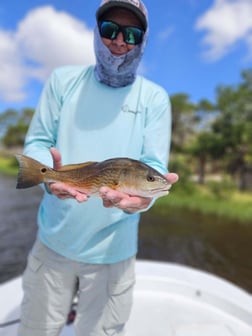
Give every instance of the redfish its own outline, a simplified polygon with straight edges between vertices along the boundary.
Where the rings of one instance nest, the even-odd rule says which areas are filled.
[[[62,182],[88,195],[94,195],[99,196],[99,190],[103,185],[130,195],[145,197],[160,197],[168,194],[171,185],[167,179],[155,169],[140,161],[128,158],[114,158],[99,162],[88,162],[76,164],[65,165],[56,170],[45,165],[25,155],[18,154],[16,157],[19,162],[19,169],[16,188],[19,189],[32,187],[41,183]]]

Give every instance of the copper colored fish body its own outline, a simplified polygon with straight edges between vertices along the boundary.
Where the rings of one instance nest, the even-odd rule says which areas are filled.
[[[128,158],[116,158],[110,159],[100,162],[89,162],[78,164],[65,165],[56,170],[49,167],[25,155],[18,154],[16,157],[19,162],[19,170],[16,187],[19,189],[32,187],[41,183],[56,182],[62,182],[77,189],[78,190],[89,195],[99,195],[99,189],[103,186],[107,186],[115,190],[121,191],[131,195],[135,195],[145,197],[157,197],[167,195],[171,185],[164,176],[154,169],[140,161]]]

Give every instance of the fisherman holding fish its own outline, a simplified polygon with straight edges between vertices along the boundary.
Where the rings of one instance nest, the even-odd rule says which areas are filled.
[[[137,74],[137,69],[144,51],[148,35],[148,11],[141,0],[103,0],[96,13],[97,23],[94,32],[94,47],[97,64],[88,66],[64,66],[53,71],[44,88],[25,140],[24,155],[19,155],[20,169],[17,188],[23,188],[38,184],[45,190],[38,212],[38,235],[30,254],[23,278],[24,299],[22,303],[19,336],[58,336],[65,325],[73,299],[78,291],[78,303],[74,328],[77,336],[125,335],[125,325],[130,317],[135,279],[135,262],[137,251],[138,225],[141,212],[146,211],[152,206],[156,198],[168,193],[170,186],[177,181],[178,175],[167,172],[167,166],[171,133],[171,120],[169,99],[165,89]]]

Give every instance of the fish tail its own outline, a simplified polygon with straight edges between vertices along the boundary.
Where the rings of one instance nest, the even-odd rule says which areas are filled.
[[[33,159],[27,156],[21,154],[17,154],[16,157],[19,163],[19,169],[16,188],[19,189],[28,188],[39,184],[44,182],[45,180],[44,174],[47,170],[49,167],[46,166],[41,164],[40,162]]]

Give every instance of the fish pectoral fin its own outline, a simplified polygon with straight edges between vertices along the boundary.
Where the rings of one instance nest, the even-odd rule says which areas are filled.
[[[75,169],[79,169],[85,167],[91,166],[97,164],[97,162],[90,162],[92,161],[78,164],[71,164],[65,165],[61,167],[58,169],[56,170],[59,171],[67,171]]]

